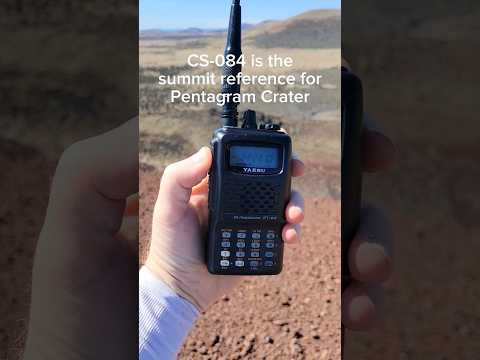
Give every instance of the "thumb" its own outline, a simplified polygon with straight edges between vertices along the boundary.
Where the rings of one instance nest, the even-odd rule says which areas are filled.
[[[184,214],[188,206],[192,192],[192,188],[200,183],[207,175],[212,162],[212,155],[209,148],[203,147],[198,152],[186,159],[168,166],[165,170],[162,178],[159,192],[155,208],[158,220],[165,223],[176,223]]]

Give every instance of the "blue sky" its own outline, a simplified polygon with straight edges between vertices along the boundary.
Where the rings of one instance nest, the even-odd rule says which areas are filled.
[[[140,0],[140,30],[156,28],[167,29],[181,29],[190,27],[209,28],[223,28],[227,26],[229,9],[231,4],[231,0]],[[284,19],[312,9],[328,9],[335,8],[340,9],[341,5],[341,0],[242,0],[243,16],[243,21],[247,23],[257,23],[261,21],[273,19]]]

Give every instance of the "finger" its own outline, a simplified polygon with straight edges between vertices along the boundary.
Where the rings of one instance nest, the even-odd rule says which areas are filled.
[[[212,161],[212,155],[209,148],[203,147],[198,152],[186,159],[170,165],[166,168],[162,177],[159,193],[155,207],[155,211],[160,221],[168,223],[175,223],[183,216],[188,206],[192,192],[192,188],[200,183],[206,177]]]
[[[125,208],[125,199],[129,196],[138,192],[138,117],[109,132],[76,143],[66,150],[59,163],[53,180],[48,212],[46,219],[46,225],[50,224],[50,220],[59,223],[55,226],[63,227],[71,224],[73,218],[82,219],[74,224],[80,224],[78,230],[85,233],[89,228],[102,229],[106,233],[115,234],[120,228]]]
[[[288,244],[295,244],[300,242],[301,232],[301,226],[298,224],[288,224],[283,227],[282,234],[283,241]]]
[[[300,177],[304,175],[305,171],[305,164],[298,158],[296,154],[293,154],[292,157],[292,176],[295,177]]]
[[[209,178],[207,177],[205,177],[199,184],[193,187],[192,191],[192,195],[203,195],[207,193],[208,192]]]
[[[391,238],[392,234],[389,222],[380,210],[372,207],[366,207],[362,212],[361,221],[358,232],[355,236],[349,249],[349,266],[352,277],[359,281],[367,283],[381,283],[385,281],[390,277],[392,271],[391,248]]]
[[[371,329],[375,324],[378,319],[380,311],[380,306],[377,294],[381,294],[381,288],[368,288],[364,285],[360,283],[353,283],[346,289],[342,295],[342,322],[345,327],[351,330],[358,331],[363,331]]]
[[[208,196],[205,195],[207,194],[200,194],[198,195],[192,195],[190,202],[191,205],[196,211],[202,230],[206,230],[208,226],[209,211],[208,210]]]
[[[305,203],[303,198],[301,194],[297,191],[292,191],[290,201],[287,206],[285,212],[286,220],[291,224],[297,224],[301,223],[304,219]]]
[[[384,171],[390,169],[394,163],[395,159],[395,148],[390,139],[378,131],[370,130],[365,130],[362,135],[362,162],[364,171],[369,172],[373,172]]]

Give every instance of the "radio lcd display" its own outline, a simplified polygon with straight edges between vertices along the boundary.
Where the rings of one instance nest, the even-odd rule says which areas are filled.
[[[230,166],[235,167],[266,168],[264,169],[279,169],[281,158],[280,149],[276,147],[252,146],[235,145],[230,147]]]

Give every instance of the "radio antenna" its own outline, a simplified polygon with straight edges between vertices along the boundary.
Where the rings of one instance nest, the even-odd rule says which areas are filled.
[[[235,65],[232,67],[225,65],[223,69],[223,75],[225,76],[225,80],[229,77],[234,76],[236,79],[238,75],[242,70],[242,65],[237,63],[242,54],[241,45],[241,25],[242,21],[240,0],[233,0],[231,10],[229,26],[225,51],[225,59],[229,55],[234,55]],[[238,111],[237,113],[238,102],[233,100],[233,95],[240,94],[240,89],[241,87],[239,81],[235,80],[235,85],[230,85],[225,82],[222,86],[222,94],[229,94],[231,95],[229,99],[225,104],[221,115],[222,122],[224,126],[228,126],[237,127],[238,123]]]

